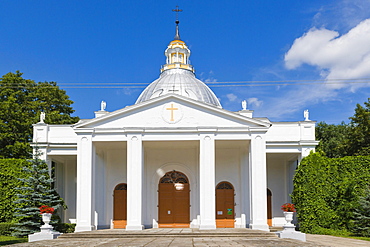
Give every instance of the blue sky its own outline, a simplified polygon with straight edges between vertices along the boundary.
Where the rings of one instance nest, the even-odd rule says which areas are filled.
[[[175,14],[171,11],[177,4],[184,11],[180,13],[180,35],[192,51],[191,60],[199,79],[206,81],[220,99],[224,109],[235,111],[241,110],[241,101],[245,99],[256,117],[267,117],[274,121],[303,121],[303,110],[310,109],[310,119],[330,123],[348,122],[348,117],[352,116],[357,103],[363,104],[370,95],[370,0],[320,0],[302,1],[291,0],[281,1],[270,0],[250,1],[241,0],[185,1],[160,1],[146,0],[126,1],[112,0],[108,1],[36,0],[1,0],[0,5],[0,71],[1,75],[18,70],[24,73],[22,77],[39,81],[56,81],[67,93],[74,102],[75,115],[84,118],[92,118],[104,99],[107,103],[107,110],[112,111],[134,104],[143,88],[129,88],[134,84],[144,86],[159,77],[159,69],[165,62],[164,51],[175,34]]]

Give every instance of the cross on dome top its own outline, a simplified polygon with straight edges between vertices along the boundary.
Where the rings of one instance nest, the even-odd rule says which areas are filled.
[[[176,33],[174,39],[177,40],[181,40],[180,38],[179,29],[178,23],[179,25],[178,14],[180,12],[182,12],[181,8],[180,10],[178,5],[177,7],[176,5],[176,9],[171,10],[174,12],[176,12],[176,22],[175,20],[176,26]]]

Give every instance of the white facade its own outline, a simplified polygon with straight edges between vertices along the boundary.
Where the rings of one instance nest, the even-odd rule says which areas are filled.
[[[158,189],[160,179],[169,171],[179,171],[187,176],[190,189],[190,210],[189,227],[204,229],[216,229],[216,205],[215,190],[218,183],[225,181],[233,185],[235,192],[234,227],[268,230],[268,214],[267,189],[271,190],[271,215],[272,225],[279,226],[285,223],[280,206],[290,200],[289,195],[292,191],[292,180],[295,169],[302,158],[315,148],[315,121],[287,122],[271,122],[266,118],[253,118],[252,111],[246,110],[232,112],[222,109],[220,105],[209,103],[197,97],[196,88],[180,88],[174,81],[172,90],[162,94],[153,91],[153,97],[111,113],[101,110],[96,113],[96,118],[82,121],[73,125],[49,125],[41,122],[34,125],[34,141],[39,147],[50,166],[55,166],[57,190],[64,199],[69,208],[61,215],[65,223],[75,219],[77,222],[76,231],[87,231],[104,228],[113,228],[113,193],[115,186],[121,183],[127,184],[127,230],[139,230],[145,227],[158,227]],[[164,71],[174,69],[187,69],[166,64]],[[188,97],[181,92],[196,91]]]

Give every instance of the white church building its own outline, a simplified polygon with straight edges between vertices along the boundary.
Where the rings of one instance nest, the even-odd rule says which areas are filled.
[[[189,64],[190,51],[184,41],[180,39],[177,21],[175,38],[165,51],[166,64],[162,67],[160,77],[147,86],[133,105],[111,112],[105,111],[105,102],[102,102],[100,111],[95,112],[95,118],[81,121],[72,125],[48,125],[41,121],[34,125],[33,143],[38,145],[46,162],[55,169],[55,187],[69,208],[60,214],[64,222],[76,222],[76,232],[107,228],[124,228],[128,230],[141,230],[145,228],[179,227],[184,228],[214,229],[227,227],[259,229],[269,231],[269,226],[282,226],[285,222],[280,206],[290,200],[293,175],[302,158],[308,155],[315,147],[315,122],[309,120],[307,111],[304,120],[295,122],[272,122],[267,118],[254,118],[252,110],[248,110],[245,101],[240,111],[232,112],[222,108],[218,98],[206,84],[196,78],[193,67]]]

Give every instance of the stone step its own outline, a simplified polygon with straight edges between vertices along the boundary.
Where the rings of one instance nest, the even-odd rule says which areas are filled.
[[[252,239],[255,238],[277,238],[277,235],[274,233],[261,231],[251,230],[247,230],[241,231],[234,231],[230,230],[226,232],[222,231],[209,231],[201,232],[203,231],[191,232],[159,232],[154,230],[152,231],[148,230],[142,231],[134,231],[132,232],[123,230],[119,231],[111,230],[113,231],[105,230],[101,230],[88,232],[84,232],[64,234],[58,238],[156,238],[165,237],[188,238],[192,238],[225,237],[231,238],[236,237],[240,237]]]
[[[283,229],[283,227],[270,227],[269,230],[270,228],[270,232],[275,232],[284,230]]]

